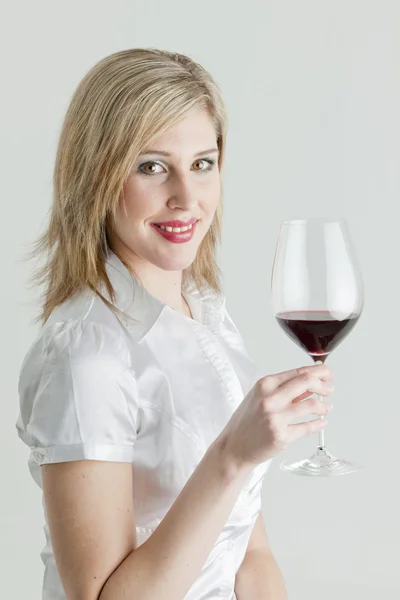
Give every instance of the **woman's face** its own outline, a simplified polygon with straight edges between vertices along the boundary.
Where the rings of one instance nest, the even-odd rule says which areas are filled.
[[[149,263],[164,270],[179,271],[188,267],[194,260],[198,249],[212,222],[221,194],[221,182],[218,164],[218,153],[215,130],[211,118],[206,110],[201,109],[196,111],[158,137],[138,158],[133,165],[121,195],[112,238],[113,250],[119,251],[142,267]],[[198,219],[191,239],[177,243],[166,238],[154,224],[175,220],[186,222],[193,218]],[[123,209],[125,198],[126,214]]]

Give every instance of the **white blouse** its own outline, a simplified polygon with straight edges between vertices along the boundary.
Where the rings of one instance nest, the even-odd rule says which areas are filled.
[[[20,410],[16,424],[18,435],[30,449],[28,467],[35,482],[42,489],[41,464],[85,459],[132,462],[134,482],[133,499],[138,545],[142,544],[156,529],[205,453],[255,382],[262,376],[246,350],[241,336],[226,309],[225,296],[216,294],[209,288],[203,296],[194,284],[185,288],[183,294],[191,309],[192,319],[156,299],[131,274],[115,254],[110,251],[106,263],[108,275],[117,295],[116,305],[128,316],[118,319],[102,300],[89,289],[76,295],[55,309],[27,352],[21,367],[18,386]],[[271,461],[265,461],[251,472],[199,576],[185,596],[185,600],[235,599],[235,575],[243,560],[254,523],[261,509],[261,489],[263,477]],[[46,544],[40,555],[45,566],[43,582],[42,600],[66,600],[54,558],[43,497]],[[110,299],[103,286],[102,294]]]

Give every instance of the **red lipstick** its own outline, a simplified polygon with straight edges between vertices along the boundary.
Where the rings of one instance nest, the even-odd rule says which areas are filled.
[[[169,221],[165,222],[160,222],[154,223],[157,225],[161,225],[175,228],[179,228],[183,227],[188,226],[195,223],[198,219],[194,217],[185,222],[178,220]]]
[[[193,223],[191,229],[181,233],[172,231],[170,232],[160,228],[159,224],[151,223],[151,227],[159,234],[167,240],[173,243],[183,243],[191,240],[195,232],[197,224],[197,219],[194,218],[186,223],[182,223],[181,221],[172,221],[165,223],[159,223],[162,225],[169,227],[183,227],[189,225]],[[173,222],[173,225],[168,224]]]

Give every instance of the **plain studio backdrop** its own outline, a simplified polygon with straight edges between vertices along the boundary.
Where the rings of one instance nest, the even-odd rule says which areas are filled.
[[[142,2],[117,0],[58,3],[47,0],[37,3],[16,1],[3,7],[2,58],[2,233],[1,237],[2,393],[0,428],[2,459],[0,562],[2,596],[8,600],[39,600],[43,574],[39,553],[45,544],[40,490],[28,474],[28,450],[17,437],[14,426],[18,412],[17,382],[22,359],[38,332],[32,321],[39,295],[25,287],[36,261],[21,263],[22,255],[45,226],[52,195],[52,173],[61,122],[73,92],[85,73],[104,56],[129,47],[158,47],[187,54],[208,68],[222,89],[230,122],[224,175],[225,217],[220,255],[228,306],[253,357],[267,375],[311,363],[307,355],[283,334],[272,315],[270,285],[273,256],[281,221],[298,217],[347,217],[365,281],[365,309],[357,326],[327,361],[335,375],[334,410],[328,421],[325,440],[331,453],[365,464],[361,472],[340,477],[315,479],[284,474],[278,467],[282,458],[302,459],[316,449],[316,436],[294,444],[272,463],[263,484],[263,512],[272,548],[286,580],[291,600],[344,600],[400,597],[400,548],[398,427],[400,417],[398,391],[399,292],[400,104],[400,3],[396,0],[299,1],[265,0],[188,2],[184,0]]]

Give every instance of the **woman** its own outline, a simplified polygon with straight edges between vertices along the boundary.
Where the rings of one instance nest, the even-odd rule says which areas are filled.
[[[48,259],[35,278],[46,285],[39,334],[25,356],[19,379],[20,413],[16,426],[20,437],[30,448],[29,469],[43,492],[46,544],[41,554],[45,567],[42,599],[171,600],[286,598],[283,579],[269,548],[261,513],[261,484],[271,458],[296,439],[314,433],[326,423],[318,419],[293,425],[291,421],[312,414],[323,415],[330,407],[313,399],[299,403],[313,392],[327,396],[332,375],[327,366],[317,365],[261,378],[226,307],[215,255],[221,232],[222,214],[221,171],[226,139],[226,112],[216,83],[201,66],[182,55],[154,49],[129,49],[104,58],[87,73],[74,94],[62,128],[54,171],[54,196],[49,225],[32,254],[44,252]]]

